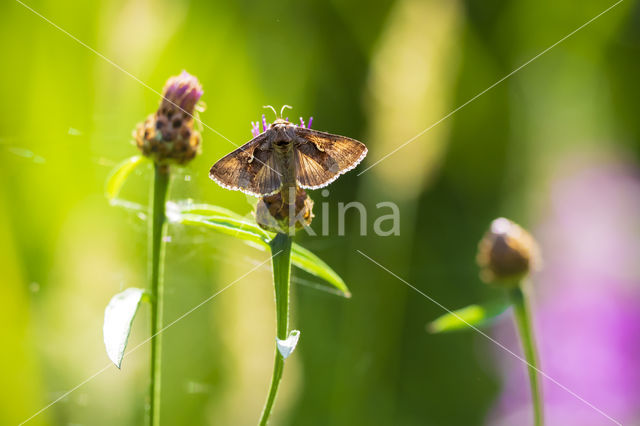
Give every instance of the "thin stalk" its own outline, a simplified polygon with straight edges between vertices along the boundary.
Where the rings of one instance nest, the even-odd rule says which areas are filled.
[[[150,218],[148,261],[151,296],[151,350],[150,373],[149,402],[147,419],[149,426],[156,426],[160,424],[161,367],[162,335],[157,332],[162,329],[164,292],[163,283],[163,271],[165,247],[164,238],[166,218],[165,213],[165,207],[170,175],[168,166],[162,166],[155,164],[154,178]]]
[[[510,295],[514,308],[514,317],[518,330],[526,361],[528,362],[528,371],[531,395],[532,399],[534,416],[534,426],[542,426],[544,422],[543,415],[543,405],[540,385],[538,373],[539,364],[534,335],[530,309],[521,285],[511,290]]]
[[[272,255],[273,272],[276,306],[276,318],[277,338],[284,341],[288,336],[289,302],[290,274],[292,237],[283,233],[278,233],[270,243]],[[258,425],[263,426],[267,425],[277,394],[279,385],[283,374],[284,366],[284,359],[276,346],[273,373],[269,393]]]

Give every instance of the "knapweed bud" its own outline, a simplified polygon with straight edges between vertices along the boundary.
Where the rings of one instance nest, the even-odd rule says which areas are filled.
[[[264,229],[274,232],[288,233],[292,231],[300,229],[305,226],[309,226],[314,216],[312,212],[313,202],[303,189],[296,187],[295,199],[294,203],[283,201],[282,192],[260,198],[256,208],[256,222]]]
[[[144,155],[151,158],[156,164],[185,164],[194,158],[199,151],[201,139],[200,133],[194,129],[194,121],[193,116],[196,105],[203,93],[202,87],[196,78],[184,71],[180,75],[169,78],[163,90],[163,97],[159,109],[142,123],[138,124],[134,134],[137,146]]]
[[[479,243],[477,258],[477,262],[481,269],[480,275],[482,280],[489,283],[494,283],[508,286],[515,285],[533,269],[538,262],[538,250],[536,242],[528,232],[515,223],[505,218],[498,218],[493,221],[490,228]]]

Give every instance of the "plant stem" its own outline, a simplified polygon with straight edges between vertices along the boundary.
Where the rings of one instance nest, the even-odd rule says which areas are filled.
[[[165,207],[170,175],[169,167],[155,164],[152,200],[150,215],[148,262],[151,296],[151,350],[148,419],[148,426],[156,426],[160,424],[161,367],[162,334],[157,332],[162,329],[164,291],[163,284],[163,270],[165,246],[164,240],[165,226]]]
[[[270,243],[272,255],[273,272],[276,306],[276,316],[277,338],[281,340],[287,339],[288,335],[289,299],[290,277],[291,253],[292,237],[283,233],[278,233]],[[261,426],[267,425],[270,414],[274,404],[284,368],[284,359],[276,346],[273,374],[268,397],[263,410],[259,424]]]
[[[538,373],[538,365],[539,365],[530,310],[526,297],[522,289],[522,282],[520,285],[513,289],[510,293],[514,308],[514,318],[518,329],[525,358],[528,363],[528,371],[534,415],[534,426],[542,426],[544,422],[543,415],[543,405],[540,385]]]

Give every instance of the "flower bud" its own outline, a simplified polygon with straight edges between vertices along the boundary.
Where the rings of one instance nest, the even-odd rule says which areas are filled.
[[[276,232],[288,233],[293,230],[298,230],[305,226],[309,226],[314,216],[312,212],[313,202],[303,189],[296,187],[295,200],[288,202],[283,202],[282,192],[263,197],[259,200],[256,209],[256,221],[260,227],[269,231]]]
[[[191,115],[194,113],[196,105],[203,93],[202,88],[197,78],[184,71],[180,75],[169,78],[163,90],[163,99],[161,103],[160,110],[173,111],[182,110]]]
[[[194,129],[194,121],[193,116],[196,105],[203,93],[202,88],[197,78],[184,71],[180,75],[169,78],[163,90],[163,97],[159,109],[142,123],[139,123],[134,133],[137,146],[142,153],[158,164],[185,164],[194,158],[199,152],[201,137],[198,131]]]
[[[488,283],[494,283],[508,286],[515,285],[531,271],[537,264],[539,255],[536,242],[528,232],[515,223],[505,218],[498,218],[493,221],[490,228],[479,243],[477,258],[477,262],[481,269],[480,275],[482,280]]]

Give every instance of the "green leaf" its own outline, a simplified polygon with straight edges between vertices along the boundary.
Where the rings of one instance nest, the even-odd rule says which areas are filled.
[[[107,179],[105,187],[105,195],[109,201],[114,200],[118,195],[126,179],[132,171],[140,165],[145,158],[142,156],[134,156],[123,161],[114,168]]]
[[[301,269],[313,275],[323,279],[341,291],[344,297],[349,298],[351,297],[351,293],[343,280],[336,272],[317,256],[308,250],[294,243],[292,249],[292,263]]]
[[[180,214],[192,214],[206,217],[219,216],[229,217],[240,220],[244,219],[242,216],[228,209],[219,206],[200,203],[193,203],[189,201],[179,201],[174,203],[175,207]]]
[[[224,212],[226,209],[204,204],[197,204],[188,209],[176,209],[179,214],[167,215],[172,221],[193,226],[202,226],[227,235],[233,236],[267,249],[274,234],[263,230],[259,225],[241,218],[237,214],[230,212],[233,217],[209,215],[210,214]],[[292,264],[310,274],[323,279],[340,291],[344,297],[351,297],[350,291],[340,276],[322,260],[310,251],[294,243],[292,247]],[[193,213],[185,213],[188,211]]]
[[[207,228],[257,244],[267,248],[272,236],[265,231],[256,224],[229,217],[217,216],[210,217],[191,214],[181,214],[180,224],[203,226]]]
[[[439,333],[456,331],[466,329],[471,326],[478,327],[488,326],[492,323],[511,306],[510,301],[502,300],[485,303],[481,305],[477,304],[471,305],[443,315],[427,325],[427,330],[432,333]]]
[[[131,329],[131,326],[139,306],[145,294],[145,290],[137,288],[128,288],[111,299],[105,310],[103,329],[103,336],[107,354],[111,361],[119,368],[120,368]]]
[[[226,208],[207,204],[195,204],[189,201],[167,202],[167,217],[170,222],[193,226],[200,226],[234,237],[241,239],[252,245],[266,250],[275,234],[264,230],[257,224]],[[308,273],[324,280],[339,290],[344,297],[351,297],[350,291],[340,276],[322,260],[310,251],[294,243],[292,247],[292,264]],[[128,209],[137,210],[139,206],[119,199],[117,205]],[[116,174],[124,168],[122,166],[114,173]],[[133,162],[132,158],[126,162]],[[123,180],[128,173],[122,176]]]

